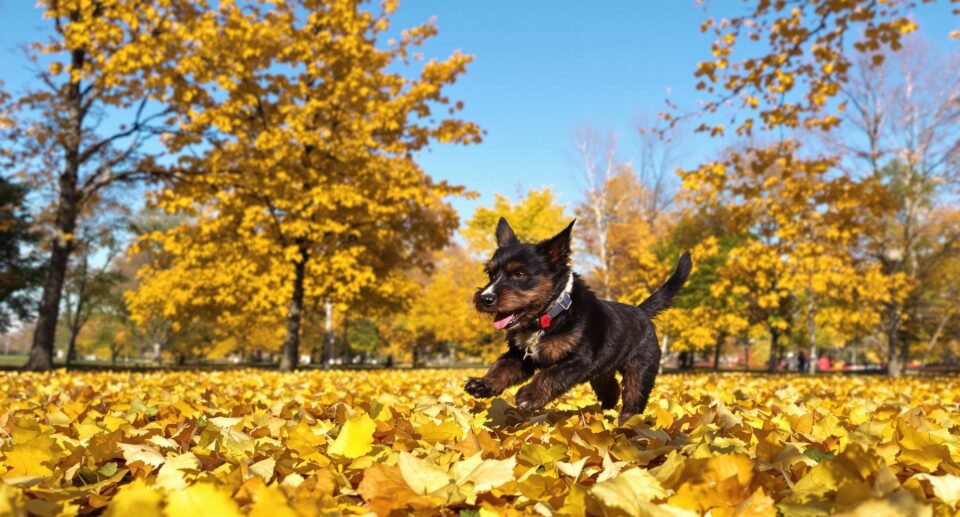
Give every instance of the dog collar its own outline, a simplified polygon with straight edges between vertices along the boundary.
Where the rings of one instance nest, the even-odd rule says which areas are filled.
[[[553,319],[566,310],[572,305],[572,299],[571,295],[574,277],[573,272],[571,271],[563,291],[557,299],[549,305],[547,309],[538,319],[539,326],[541,330],[549,328]]]

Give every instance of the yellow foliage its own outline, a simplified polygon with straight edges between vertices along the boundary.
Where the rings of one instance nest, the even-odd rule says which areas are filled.
[[[330,454],[338,455],[350,458],[356,458],[365,455],[372,449],[373,435],[376,425],[367,414],[363,413],[345,422],[339,434],[336,439],[330,446],[328,450]]]
[[[879,321],[883,303],[896,293],[897,277],[883,274],[879,266],[858,260],[850,253],[859,238],[881,219],[875,216],[884,208],[886,200],[872,178],[857,183],[834,169],[835,160],[823,158],[804,159],[798,142],[786,141],[761,149],[750,149],[747,153],[730,152],[727,160],[708,164],[691,171],[681,171],[688,198],[702,204],[709,210],[730,215],[729,230],[731,234],[745,236],[728,251],[710,292],[727,307],[756,323],[781,330],[792,314],[810,315],[819,327],[841,344],[872,329]]]
[[[738,135],[750,135],[756,126],[766,130],[778,128],[817,128],[828,131],[840,124],[839,118],[825,111],[849,77],[853,52],[870,56],[875,63],[882,62],[884,50],[898,51],[902,46],[903,36],[918,29],[908,10],[915,4],[905,0],[887,0],[878,6],[865,0],[851,1],[818,0],[809,2],[760,1],[753,4],[745,14],[717,20],[711,17],[701,25],[701,31],[713,33],[712,59],[700,62],[695,72],[698,81],[695,87],[711,95],[702,111],[713,114],[732,101],[739,110],[736,131]],[[715,136],[723,135],[723,126],[703,124],[698,128]],[[761,52],[734,52],[740,47],[752,47],[762,40]]]
[[[185,214],[184,222],[173,229],[144,236],[140,246],[156,245],[169,257],[162,263],[152,263],[140,272],[141,287],[127,298],[134,320],[142,325],[156,317],[167,318],[182,326],[201,321],[209,323],[221,355],[230,343],[243,349],[252,344],[272,349],[287,324],[329,302],[369,312],[405,306],[416,288],[401,271],[427,265],[433,251],[445,246],[457,224],[457,216],[445,198],[462,193],[462,188],[433,180],[421,170],[413,155],[433,142],[470,143],[480,141],[479,127],[454,116],[463,106],[442,93],[464,73],[472,57],[456,52],[444,61],[430,60],[418,70],[409,70],[409,54],[438,32],[433,22],[404,31],[398,42],[382,44],[393,8],[376,13],[351,0],[324,2],[219,2],[191,21],[183,42],[190,51],[177,62],[179,77],[191,77],[172,100],[178,126],[165,143],[174,154],[202,142],[203,151],[181,161],[179,179],[155,197],[154,203],[167,211]],[[296,335],[289,335],[286,343],[296,346]],[[430,115],[441,108],[449,117]]]
[[[420,339],[428,339],[462,345],[469,352],[483,351],[481,345],[491,341],[492,330],[488,322],[477,313],[471,301],[476,288],[483,286],[486,280],[481,263],[473,258],[461,247],[451,247],[437,253],[432,274],[427,278],[409,312],[403,318],[406,328]]]
[[[502,194],[495,194],[492,208],[478,207],[462,231],[471,252],[486,257],[496,248],[495,231],[500,217],[507,218],[517,237],[522,241],[537,242],[550,238],[569,223],[565,215],[565,206],[558,203],[557,196],[549,186],[540,190],[532,189],[519,200],[514,202]]]

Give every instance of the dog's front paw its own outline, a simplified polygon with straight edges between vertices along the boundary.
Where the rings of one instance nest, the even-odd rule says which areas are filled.
[[[550,401],[545,399],[540,393],[540,391],[528,384],[519,389],[516,395],[516,403],[518,408],[525,411],[533,411],[543,408]]]
[[[500,394],[494,388],[490,382],[483,378],[472,377],[467,380],[464,388],[467,393],[477,398],[488,398]]]
[[[620,412],[618,419],[618,424],[620,427],[624,427],[630,419],[639,413],[625,412]]]

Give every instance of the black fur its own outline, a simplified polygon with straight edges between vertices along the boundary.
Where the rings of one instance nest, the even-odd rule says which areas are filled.
[[[478,290],[474,300],[478,311],[494,314],[497,321],[516,313],[507,331],[508,351],[495,362],[484,377],[469,379],[464,389],[472,395],[481,398],[496,396],[511,386],[532,379],[516,393],[518,408],[530,410],[539,409],[577,384],[589,381],[604,409],[613,408],[619,396],[623,402],[619,419],[621,424],[644,411],[658,371],[661,353],[652,319],[669,306],[686,281],[692,265],[689,253],[684,253],[670,279],[638,306],[599,300],[579,276],[574,275],[571,307],[558,315],[540,337],[537,353],[531,357],[527,339],[539,330],[537,319],[551,302],[562,293],[571,270],[569,264],[572,223],[555,237],[536,244],[519,242],[506,220],[501,217],[496,233],[498,248],[486,267],[491,283]],[[620,386],[615,382],[615,372],[619,372],[622,378]],[[494,288],[481,296],[493,284]]]

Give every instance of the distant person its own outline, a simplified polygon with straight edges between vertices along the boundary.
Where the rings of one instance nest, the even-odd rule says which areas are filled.
[[[831,366],[830,358],[826,356],[821,356],[818,360],[817,366],[818,370],[823,371],[829,371]]]
[[[393,358],[392,354],[389,354],[386,359],[386,363],[385,364],[386,368],[392,368],[393,366]]]
[[[800,351],[797,357],[797,371],[802,372],[806,370],[807,359],[803,351]]]

